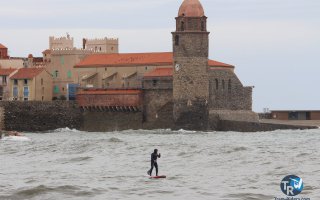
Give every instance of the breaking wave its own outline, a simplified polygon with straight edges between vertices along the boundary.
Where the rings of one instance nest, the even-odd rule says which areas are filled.
[[[3,141],[11,141],[24,142],[31,141],[31,139],[27,137],[23,136],[7,136],[9,137],[5,137],[0,140]]]

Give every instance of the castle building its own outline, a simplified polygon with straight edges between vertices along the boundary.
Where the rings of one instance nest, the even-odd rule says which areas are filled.
[[[53,86],[52,91],[53,95],[53,99],[65,99],[73,100],[73,92],[80,82],[79,76],[77,76],[75,71],[74,66],[85,58],[85,57],[94,53],[118,53],[118,39],[111,39],[107,38],[101,39],[84,39],[83,48],[78,48],[74,47],[74,39],[68,33],[67,37],[62,37],[58,38],[52,37],[49,38],[49,49],[43,51],[43,61],[46,67],[46,70],[52,74],[53,80]]]
[[[238,78],[234,71],[234,66],[209,59],[209,33],[207,29],[207,18],[199,0],[184,0],[176,18],[176,29],[172,34],[173,52],[130,54],[110,54],[90,55],[75,66],[78,76],[82,77],[81,83],[82,89],[77,97],[79,105],[88,116],[95,115],[94,111],[125,113],[134,111],[133,120],[140,114],[142,128],[168,128],[194,130],[219,130],[219,125],[225,121],[258,122],[258,115],[252,111],[252,87],[245,87]],[[128,115],[119,115],[119,119],[113,114],[113,124],[118,124],[117,118],[120,121]],[[100,120],[110,121],[109,117],[104,119],[100,115]],[[139,121],[131,124],[139,124]],[[130,102],[135,103],[130,106]]]
[[[50,36],[49,39],[49,49],[73,49],[74,47],[74,38],[71,38],[69,34],[67,34],[67,37],[65,37],[55,38],[54,36]]]
[[[117,38],[110,38],[104,37],[106,38],[98,39],[90,39],[84,38],[83,41],[83,49],[85,49],[93,51],[96,53],[118,53],[119,51],[119,42]]]

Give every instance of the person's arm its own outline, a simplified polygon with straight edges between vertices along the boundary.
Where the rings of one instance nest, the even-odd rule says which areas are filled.
[[[161,156],[161,154],[159,152],[158,158],[162,157]]]

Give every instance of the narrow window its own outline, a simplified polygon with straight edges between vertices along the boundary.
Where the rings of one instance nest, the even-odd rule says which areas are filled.
[[[99,49],[101,53],[102,49],[102,48],[100,47]]]
[[[216,90],[220,89],[219,88],[219,83],[218,79],[215,79],[216,85]]]
[[[56,70],[54,76],[56,78],[58,78],[59,74],[59,72],[60,71]]]
[[[184,31],[185,29],[185,24],[182,20],[181,25],[181,31]]]
[[[175,45],[178,46],[179,44],[179,36],[177,34],[175,37]]]
[[[14,79],[14,85],[18,85],[18,80],[16,79]]]
[[[6,85],[7,83],[7,77],[5,76],[3,76],[3,84]]]
[[[29,95],[29,87],[24,87],[24,93],[23,91],[24,97],[25,98],[27,98]]]
[[[54,93],[57,94],[59,93],[59,87],[58,86],[54,86]]]
[[[222,80],[222,89],[225,90],[225,82],[226,81]]]
[[[41,85],[43,85],[43,79],[41,77]]]
[[[201,21],[201,31],[205,31],[205,22],[203,21]]]
[[[153,87],[156,87],[157,83],[157,80],[153,80]]]
[[[13,97],[17,98],[18,96],[18,87],[15,86],[13,89]]]
[[[26,79],[24,79],[24,85],[28,85],[28,80]]]
[[[231,79],[229,79],[228,84],[228,92],[231,93],[232,87],[231,83]]]
[[[61,65],[63,65],[65,63],[64,56],[61,56],[60,59]]]

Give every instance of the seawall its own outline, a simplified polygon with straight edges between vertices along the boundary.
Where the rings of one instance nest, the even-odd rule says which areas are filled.
[[[2,130],[6,130],[11,131],[11,130],[22,131],[45,131],[68,127],[70,128],[81,129],[83,122],[83,118],[82,114],[77,106],[74,102],[61,101],[45,102],[33,102],[29,101],[23,102],[12,101],[8,102],[0,102],[0,125]]]
[[[128,112],[129,111],[119,112],[104,111],[100,109],[96,110],[81,110],[75,102],[62,101],[44,102],[0,102],[0,130],[12,130],[28,132],[47,131],[67,127],[90,132],[98,132],[117,131],[133,129],[133,130],[142,129],[181,129],[174,126],[172,114],[173,102],[164,105],[157,112],[156,117],[148,121],[144,111]],[[318,128],[315,126],[307,126],[284,124],[265,123],[241,121],[242,119],[233,113],[233,118],[228,117],[227,112],[216,112],[211,115],[208,127],[208,131],[228,131],[247,132],[270,131],[281,129],[305,129]],[[250,112],[247,116],[251,116]]]

